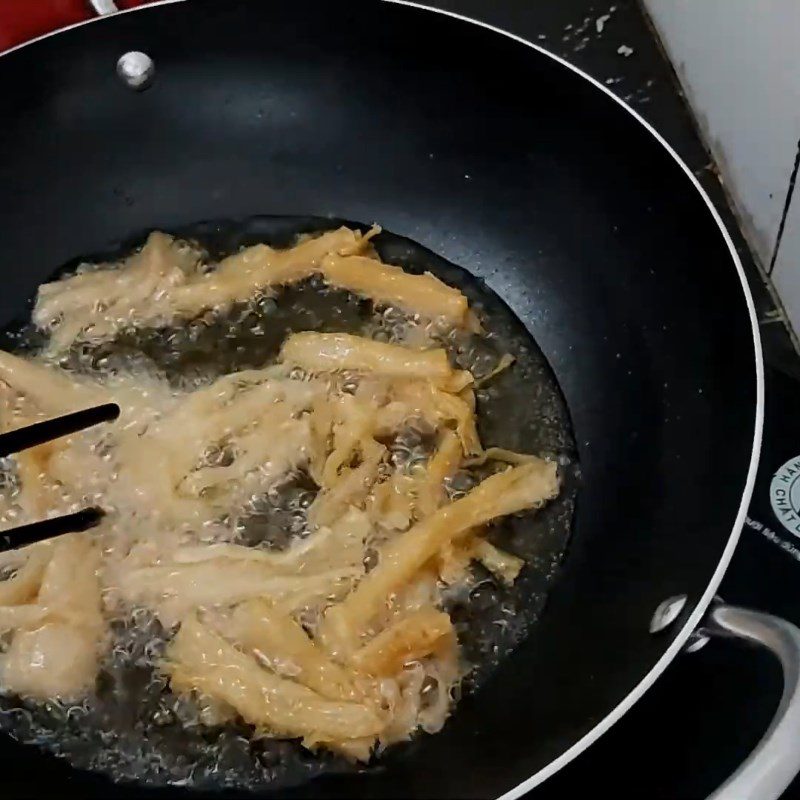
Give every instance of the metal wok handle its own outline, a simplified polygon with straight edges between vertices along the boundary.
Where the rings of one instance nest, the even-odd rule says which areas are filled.
[[[119,10],[114,0],[88,0],[88,4],[93,11],[99,15],[105,15],[114,13]]]
[[[700,632],[708,636],[741,638],[770,650],[781,662],[784,686],[780,703],[770,726],[752,753],[726,782],[710,795],[708,800],[778,800],[800,769],[800,628],[778,617],[746,609],[722,604],[713,608]]]

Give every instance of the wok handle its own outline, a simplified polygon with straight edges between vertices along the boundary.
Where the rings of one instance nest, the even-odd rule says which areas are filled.
[[[96,14],[101,16],[111,14],[116,12],[119,10],[114,0],[88,0],[88,5]]]
[[[738,607],[720,604],[711,611],[700,632],[709,636],[741,638],[770,650],[780,661],[783,673],[783,691],[779,706],[767,731],[754,750],[729,779],[706,800],[778,800],[800,769],[800,628],[778,617]]]

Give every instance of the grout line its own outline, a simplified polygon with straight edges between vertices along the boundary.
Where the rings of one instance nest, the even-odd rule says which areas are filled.
[[[765,313],[759,320],[759,325],[766,325],[776,323],[786,324],[785,312],[780,308],[777,307]]]
[[[767,270],[767,275],[772,275],[776,262],[786,223],[792,200],[800,166],[800,141],[798,141],[797,150],[787,189],[784,205],[772,255],[769,266]]]
[[[740,211],[729,189],[719,176],[716,159],[706,136],[699,123],[682,82],[659,31],[646,5],[640,0],[638,5],[662,58],[666,62],[673,86],[684,106],[696,136],[707,153],[709,164],[713,166],[717,181],[717,188],[723,193],[724,205],[714,201],[714,205],[722,211],[727,211],[734,220],[736,231],[735,241],[743,243],[776,311],[780,314],[787,335],[796,354],[800,357],[800,339],[785,310],[785,305],[770,277],[774,263],[767,265],[756,254],[745,231]],[[791,197],[800,166],[800,140],[790,180],[780,232],[781,237],[791,202]],[[777,241],[773,261],[777,256]],[[761,323],[772,321],[765,319]]]

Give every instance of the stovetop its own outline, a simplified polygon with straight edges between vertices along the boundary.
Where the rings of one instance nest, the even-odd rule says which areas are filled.
[[[762,461],[746,526],[720,594],[726,601],[775,613],[800,625],[800,593],[794,588],[800,575],[800,514],[779,507],[780,519],[773,510],[769,491],[776,472],[791,482],[795,471],[800,475],[800,417],[794,412],[800,401],[800,362],[767,288],[732,215],[711,158],[701,142],[674,75],[636,0],[431,0],[421,2],[477,18],[520,35],[566,58],[604,83],[652,123],[660,131],[693,170],[719,210],[738,247],[753,293],[767,362],[766,415]],[[779,698],[782,684],[779,668],[770,656],[735,642],[715,641],[697,652],[680,656],[645,697],[611,731],[565,769],[533,793],[532,798],[550,800],[607,793],[618,800],[629,798],[656,800],[691,800],[704,797],[727,777],[755,745],[767,727]],[[46,22],[30,12],[41,0],[0,0],[0,47],[47,29]],[[78,0],[50,3],[60,25],[79,19],[84,10]],[[785,800],[800,800],[800,778],[786,791]],[[143,0],[124,0],[125,7]]]
[[[800,461],[800,417],[794,412],[800,402],[800,362],[776,306],[740,232],[716,173],[716,169],[698,134],[671,67],[636,0],[552,0],[541,2],[526,0],[427,0],[428,4],[476,18],[518,34],[559,55],[597,78],[646,118],[665,137],[694,172],[722,215],[742,259],[754,298],[767,363],[765,432],[761,464],[747,525],[719,593],[726,601],[774,613],[800,624],[800,594],[795,587],[800,575],[800,528],[791,533],[772,512],[769,489],[774,475],[787,462]],[[679,657],[633,710],[586,752],[532,794],[532,799],[552,800],[608,794],[618,800],[693,800],[706,797],[733,772],[757,743],[768,726],[782,689],[781,671],[771,656],[738,643],[714,641],[698,652]],[[785,792],[784,800],[800,800],[800,778]]]
[[[599,797],[605,789],[616,800],[701,800],[722,783],[746,757],[767,729],[782,692],[782,678],[777,662],[768,654],[735,641],[714,640],[698,652],[680,655],[653,687],[619,723],[575,761],[531,795],[531,800],[553,800],[584,796],[589,788]],[[800,625],[800,515],[790,508],[798,505],[796,496],[787,506],[777,488],[788,487],[800,473],[800,381],[777,369],[766,367],[766,415],[761,461],[752,502],[740,541],[719,593],[726,602],[770,612]],[[785,800],[800,799],[800,777],[784,794]]]
[[[545,2],[510,0],[489,4],[482,0],[428,0],[429,4],[474,17],[521,35],[570,61],[604,83],[654,125],[690,166],[716,205],[733,237],[746,270],[756,306],[766,361],[766,415],[761,464],[746,526],[719,595],[729,602],[774,613],[800,625],[800,513],[778,506],[781,519],[773,512],[770,491],[776,472],[790,482],[800,469],[800,361],[764,281],[740,233],[710,157],[700,139],[673,72],[636,0],[552,0]],[[713,641],[697,652],[680,656],[632,711],[574,762],[532,793],[531,800],[610,795],[616,799],[691,800],[704,798],[729,776],[753,748],[767,728],[783,688],[779,666],[770,655],[737,642]],[[800,800],[800,778],[785,792],[784,800]]]

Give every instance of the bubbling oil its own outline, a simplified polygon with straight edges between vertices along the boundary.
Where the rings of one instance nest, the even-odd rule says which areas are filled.
[[[323,285],[317,278],[282,290],[278,295],[236,304],[224,314],[211,311],[181,326],[148,330],[125,330],[109,343],[74,346],[60,363],[77,372],[106,375],[129,372],[166,379],[177,393],[198,388],[229,372],[273,364],[287,334],[304,331],[349,332],[395,344],[445,346],[453,363],[479,377],[490,373],[504,354],[514,355],[515,365],[476,391],[479,429],[484,444],[559,458],[566,476],[561,496],[536,515],[523,514],[503,520],[492,529],[489,540],[523,558],[527,565],[513,586],[505,586],[480,566],[474,564],[466,581],[443,592],[445,606],[454,623],[469,671],[458,691],[473,692],[525,636],[538,617],[568,540],[575,495],[574,449],[567,409],[551,370],[526,329],[499,298],[468,275],[408,241],[384,233],[374,241],[380,255],[414,272],[428,270],[461,289],[480,312],[485,333],[476,335],[451,330]],[[111,622],[112,643],[93,690],[81,703],[36,702],[10,695],[0,697],[0,727],[22,743],[34,744],[67,760],[73,767],[100,772],[114,780],[209,789],[236,788],[259,790],[293,786],[326,772],[356,769],[331,753],[309,753],[297,742],[258,737],[246,724],[219,723],[213,709],[187,697],[172,695],[160,665],[170,632],[146,609],[122,612]],[[299,471],[268,492],[253,496],[233,522],[237,542],[278,551],[311,533],[307,513],[317,491],[310,478]],[[427,460],[433,447],[433,436],[424,426],[411,424],[388,443],[391,466],[410,471]],[[484,476],[478,469],[462,470],[446,482],[450,499],[461,497]],[[31,351],[42,343],[38,334],[28,329],[11,333],[20,349]],[[0,492],[13,498],[15,487],[13,469],[0,464]],[[422,698],[434,698],[438,687],[432,679],[422,686]],[[259,239],[279,247],[289,243],[261,235]],[[220,255],[220,244],[199,241]],[[222,451],[206,454],[210,460],[226,458]],[[347,392],[348,375],[338,377]]]

